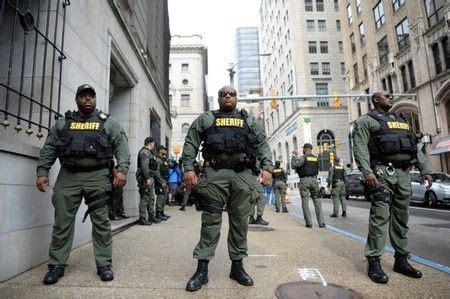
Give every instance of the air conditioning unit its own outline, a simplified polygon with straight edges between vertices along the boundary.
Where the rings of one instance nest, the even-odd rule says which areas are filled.
[[[389,53],[388,57],[388,61],[390,74],[395,74],[396,70],[396,63],[394,53]]]

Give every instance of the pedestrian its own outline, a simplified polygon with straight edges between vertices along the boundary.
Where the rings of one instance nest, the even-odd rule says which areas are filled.
[[[393,96],[383,92],[375,92],[371,99],[374,109],[362,116],[356,121],[353,131],[353,151],[356,163],[363,176],[370,194],[371,206],[369,220],[369,229],[365,251],[365,255],[368,260],[368,275],[373,282],[380,283],[388,283],[388,277],[382,269],[380,262],[380,256],[384,253],[386,233],[388,228],[391,243],[395,251],[394,271],[413,278],[420,278],[422,273],[410,265],[407,258],[410,252],[407,248],[407,238],[410,196],[411,198],[410,167],[414,166],[418,168],[424,180],[428,182],[428,189],[432,184],[432,171],[422,151],[417,150],[418,141],[407,120],[403,115],[399,115],[390,111],[393,105]]]
[[[208,263],[212,259],[219,240],[223,209],[225,204],[229,218],[228,249],[231,265],[230,278],[245,286],[253,285],[253,280],[244,270],[242,259],[247,257],[247,241],[248,221],[250,205],[255,190],[253,181],[256,180],[256,159],[260,162],[261,182],[264,186],[270,184],[273,165],[271,161],[271,154],[263,128],[257,119],[245,111],[236,109],[237,102],[236,91],[232,86],[225,86],[218,91],[219,110],[202,113],[192,124],[186,136],[182,155],[183,159],[184,179],[187,187],[196,187],[195,192],[199,199],[199,204],[202,209],[202,220],[200,240],[194,250],[193,256],[198,260],[198,269],[186,285],[186,291],[196,291],[208,282]],[[197,156],[200,145],[202,145],[202,154],[205,161],[204,175],[198,181],[194,170],[194,162]]]
[[[312,154],[313,145],[309,143],[305,143],[303,147],[303,156],[298,156],[298,152],[294,150],[291,162],[292,168],[295,169],[299,177],[299,186],[302,204],[303,215],[305,220],[305,226],[308,228],[312,228],[312,221],[309,206],[309,199],[311,198],[314,204],[318,224],[320,228],[324,228],[326,226],[324,222],[321,202],[318,196],[318,184],[317,180],[318,170],[318,158]]]
[[[175,198],[178,192],[181,185],[182,179],[183,173],[182,175],[181,169],[177,161],[176,160],[172,160],[169,167],[168,176],[168,184],[169,188],[168,193],[168,204],[172,206],[175,204]]]
[[[273,189],[275,194],[276,200],[275,205],[277,214],[278,213],[279,213],[281,207],[283,213],[288,213],[285,200],[286,194],[287,185],[286,184],[287,180],[287,176],[284,170],[280,165],[281,165],[281,161],[276,161],[272,176],[273,178]]]
[[[46,192],[49,186],[49,172],[56,159],[60,161],[61,167],[53,189],[52,203],[55,209],[55,220],[49,252],[48,272],[43,279],[43,284],[54,284],[63,276],[74,238],[75,216],[84,197],[88,208],[83,220],[89,215],[92,223],[92,237],[97,273],[103,281],[109,281],[114,279],[114,274],[112,268],[112,244],[111,225],[108,218],[109,210],[108,204],[112,186],[123,187],[126,183],[126,177],[129,166],[129,152],[125,132],[116,119],[96,109],[96,93],[94,88],[87,83],[78,87],[75,98],[78,110],[74,111],[67,111],[64,116],[60,118],[50,130],[44,145],[40,152],[37,173],[36,185],[39,191]],[[117,161],[117,172],[112,176],[110,169],[114,155]]]
[[[167,148],[162,145],[157,145],[156,160],[158,164],[160,180],[155,181],[156,205],[156,213],[155,217],[162,221],[167,221],[171,216],[164,213],[164,208],[167,195],[167,190],[168,170],[169,166],[167,160]],[[164,184],[160,183],[163,182]]]
[[[331,192],[333,201],[333,214],[330,215],[330,217],[338,218],[339,212],[339,203],[342,207],[342,217],[347,217],[346,210],[346,189],[345,185],[346,175],[346,171],[344,167],[340,162],[340,160],[337,156],[334,161],[335,163],[329,170],[329,175],[328,179],[330,184],[332,188]]]
[[[156,197],[155,192],[155,180],[162,186],[165,186],[165,182],[161,180],[161,176],[159,175],[158,164],[156,160],[156,156],[154,151],[156,144],[155,140],[151,137],[147,137],[144,141],[144,145],[138,153],[137,164],[136,179],[138,184],[140,196],[139,211],[139,217],[138,224],[147,226],[153,223],[157,224],[161,222],[161,220],[155,217],[155,209],[154,211]]]

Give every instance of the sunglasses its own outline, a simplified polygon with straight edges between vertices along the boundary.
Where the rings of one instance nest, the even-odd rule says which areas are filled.
[[[232,91],[220,91],[219,94],[220,97],[227,97],[225,96],[230,95],[232,97],[236,97],[236,92]]]

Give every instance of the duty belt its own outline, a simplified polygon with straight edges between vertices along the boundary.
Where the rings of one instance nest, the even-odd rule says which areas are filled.
[[[389,166],[396,168],[399,168],[404,170],[408,168],[413,165],[412,161],[385,161],[379,160],[381,161],[375,161],[371,164],[374,166],[378,165]]]
[[[75,173],[80,172],[87,172],[94,171],[102,169],[108,169],[109,167],[109,163],[104,164],[96,166],[88,167],[81,167],[75,164],[76,163],[66,162],[62,162],[61,165],[65,168],[71,172]]]
[[[242,171],[247,168],[251,168],[248,162],[247,163],[245,158],[245,160],[229,160],[211,159],[210,161],[206,161],[206,166],[210,166],[215,169],[229,169],[234,170],[238,172]]]

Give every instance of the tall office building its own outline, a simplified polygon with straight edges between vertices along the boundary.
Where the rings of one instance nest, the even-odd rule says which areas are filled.
[[[235,44],[235,69],[237,76],[237,89],[239,94],[243,95],[247,95],[250,90],[260,88],[260,67],[258,53],[259,55],[259,48],[258,27],[241,27],[236,29]]]
[[[203,112],[209,109],[209,102],[206,90],[206,76],[208,72],[207,50],[202,41],[202,36],[198,35],[175,35],[171,37],[169,75],[170,81],[169,88],[169,93],[171,116],[171,120],[173,125],[172,132],[171,147],[168,153],[175,157],[179,157],[184,143],[184,139],[192,122]]]
[[[349,88],[353,93],[383,91],[406,94],[395,99],[393,110],[407,115],[414,130],[431,135],[432,146],[427,146],[427,152],[435,170],[450,172],[450,60],[448,38],[450,15],[450,2],[441,0],[408,0],[358,1],[340,0],[341,20],[344,37],[345,63],[349,72]],[[350,124],[354,122],[360,115],[366,113],[370,106],[370,99],[363,101],[351,101],[349,107]]]
[[[341,28],[339,16],[339,7],[336,1],[311,0],[295,1],[276,1],[262,0],[260,8],[261,25],[260,30],[262,52],[272,54],[268,57],[261,57],[261,71],[263,91],[264,95],[325,95],[345,92],[345,75]],[[340,156],[346,164],[349,160],[347,137],[348,119],[345,104],[336,109],[331,107],[329,97],[311,100],[282,100],[264,103],[265,126],[269,139],[269,145],[273,151],[274,159],[282,160],[288,170],[292,150],[301,150],[302,143],[309,142],[315,146],[315,153],[320,155],[320,170],[329,170],[331,150]]]

